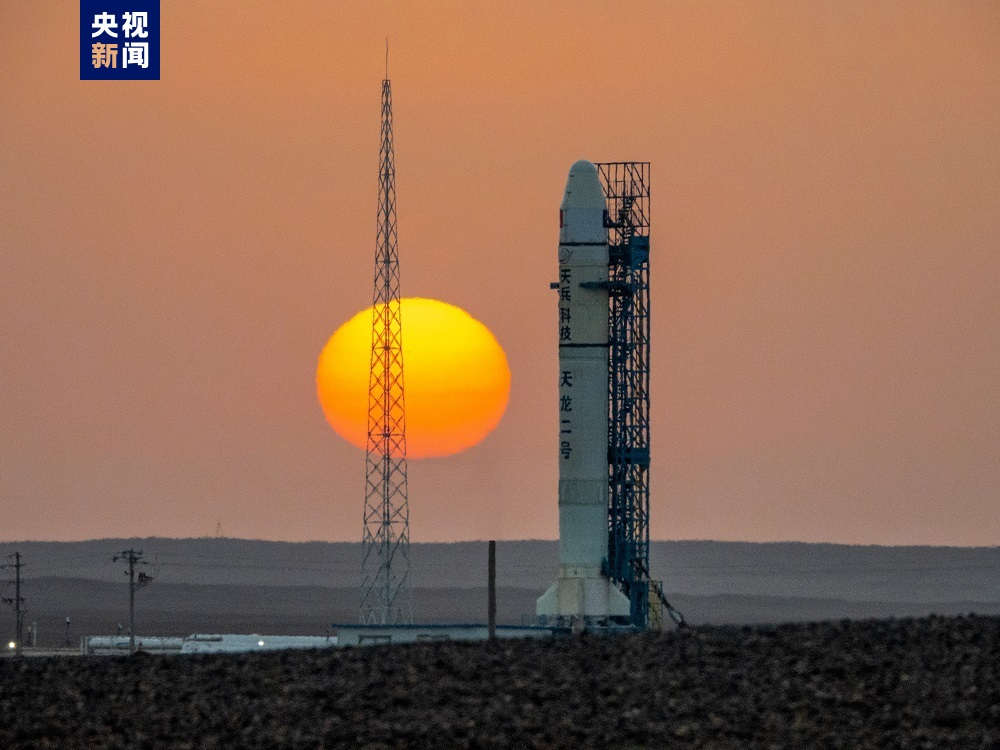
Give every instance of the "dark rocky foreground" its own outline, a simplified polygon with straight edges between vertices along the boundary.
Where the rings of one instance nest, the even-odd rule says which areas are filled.
[[[446,643],[233,656],[15,659],[0,660],[0,748],[582,748],[1000,748],[1000,618],[972,617],[843,622],[756,628],[697,628],[666,634],[467,644]]]

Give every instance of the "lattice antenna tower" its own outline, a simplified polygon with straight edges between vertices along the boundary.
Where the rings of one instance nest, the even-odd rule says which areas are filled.
[[[609,536],[608,562],[610,576],[631,600],[631,624],[644,629],[649,623],[649,475],[650,453],[649,355],[650,343],[649,288],[650,168],[649,162],[613,162],[597,164],[608,201],[609,223]]]
[[[379,184],[368,423],[360,619],[363,624],[412,624],[412,599],[409,575],[409,533],[404,385],[396,208],[392,105],[390,79],[382,80],[381,144],[379,158]]]

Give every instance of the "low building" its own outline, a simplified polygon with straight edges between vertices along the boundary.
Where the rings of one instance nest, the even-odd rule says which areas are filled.
[[[250,634],[194,634],[187,637],[158,637],[136,636],[136,649],[153,654],[241,653],[296,649],[328,648],[337,646],[337,638],[333,636],[281,636]],[[128,655],[130,650],[130,640],[128,636],[85,636],[81,641],[81,654],[86,655]]]
[[[473,641],[486,640],[488,636],[488,626],[480,624],[383,625],[347,625],[339,624],[331,626],[337,633],[338,645],[345,646],[396,644],[436,641]],[[550,627],[497,625],[495,633],[497,638],[550,638],[562,629]]]

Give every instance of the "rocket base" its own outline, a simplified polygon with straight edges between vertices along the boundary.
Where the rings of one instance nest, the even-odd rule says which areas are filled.
[[[596,625],[605,626],[618,618],[630,618],[631,606],[629,599],[607,578],[598,574],[589,576],[571,575],[578,571],[568,570],[569,575],[561,575],[537,601],[536,613],[543,622],[578,626]]]

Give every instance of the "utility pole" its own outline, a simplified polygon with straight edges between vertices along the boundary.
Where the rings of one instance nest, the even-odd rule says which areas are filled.
[[[0,565],[0,569],[13,569],[15,572],[15,595],[12,599],[8,597],[3,597],[3,602],[12,606],[15,610],[15,643],[16,653],[19,657],[22,652],[23,626],[23,621],[25,612],[23,608],[24,599],[21,595],[21,569],[24,565],[21,561],[21,556],[19,552],[16,552],[7,559],[11,559],[15,562],[2,565]]]
[[[142,550],[137,550],[130,548],[112,558],[113,562],[124,561],[128,563],[129,589],[129,613],[130,655],[136,652],[135,643],[134,602],[136,589],[148,584],[152,579],[144,573],[140,573],[137,580],[135,572],[136,566],[148,564],[144,560]]]
[[[488,636],[489,640],[494,640],[496,636],[496,541],[490,540],[488,544]]]

